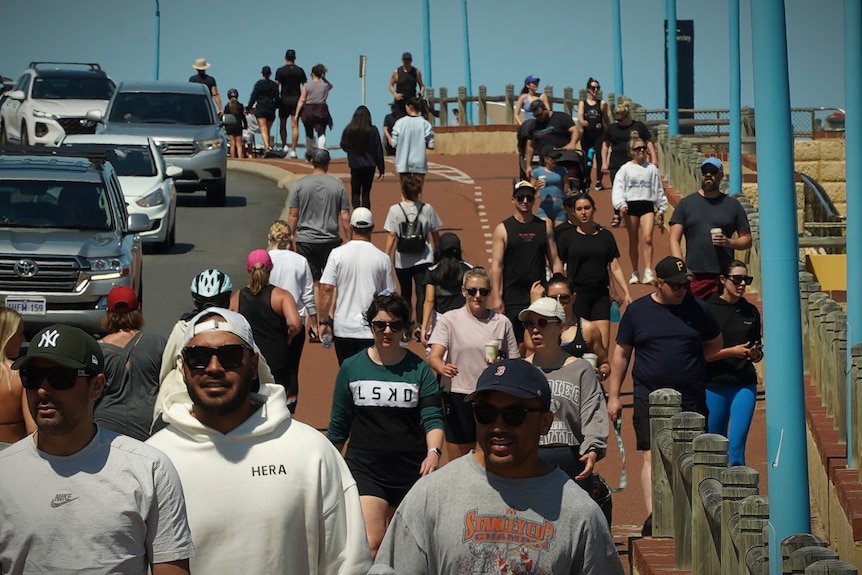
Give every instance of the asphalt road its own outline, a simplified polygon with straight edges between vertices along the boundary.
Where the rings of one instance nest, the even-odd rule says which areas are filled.
[[[236,291],[247,282],[246,257],[253,248],[266,248],[266,234],[272,222],[280,216],[286,200],[286,192],[268,180],[231,171],[228,175],[227,200],[225,207],[207,207],[204,192],[178,195],[177,226],[177,243],[168,254],[157,254],[147,249],[144,256],[143,271],[143,305],[146,328],[167,336],[180,316],[193,308],[189,288],[193,277],[206,268],[214,267],[226,272],[231,278]]]

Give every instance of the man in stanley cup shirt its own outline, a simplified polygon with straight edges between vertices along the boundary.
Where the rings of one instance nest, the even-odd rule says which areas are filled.
[[[473,404],[478,448],[416,482],[395,513],[369,575],[483,573],[540,573],[592,575],[618,575],[624,573],[606,521],[598,506],[564,472],[541,461],[538,454],[539,438],[548,432],[553,421],[550,388],[546,377],[535,367],[520,359],[506,359],[488,366],[477,380],[476,391],[465,399]]]
[[[680,200],[670,221],[669,245],[671,255],[682,259],[681,239],[684,235],[686,242],[685,260],[692,273],[691,293],[705,300],[719,289],[719,274],[722,267],[733,259],[734,250],[746,250],[751,246],[752,240],[747,214],[738,200],[720,192],[719,186],[723,176],[723,164],[717,157],[705,158],[701,166],[702,183],[699,191]]]

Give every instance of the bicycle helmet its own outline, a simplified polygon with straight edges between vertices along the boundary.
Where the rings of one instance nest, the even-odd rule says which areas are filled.
[[[232,283],[230,277],[222,271],[211,268],[203,271],[193,278],[191,285],[191,294],[196,306],[200,310],[219,305],[226,307],[225,303],[228,302],[232,294]]]

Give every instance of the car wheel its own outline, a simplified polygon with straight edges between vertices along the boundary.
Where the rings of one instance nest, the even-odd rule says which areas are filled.
[[[156,251],[163,254],[168,253],[171,247],[170,234],[168,234],[164,240],[156,243],[155,246]]]
[[[0,146],[8,146],[8,138],[4,124],[0,123]]]
[[[169,235],[169,247],[173,247],[176,243],[176,223],[174,222],[170,230]]]
[[[20,141],[21,145],[26,147],[30,145],[29,140],[29,136],[27,130],[26,122],[22,122],[21,128]]]
[[[206,192],[208,205],[218,207],[225,205],[226,197],[226,182],[223,180],[208,185]]]

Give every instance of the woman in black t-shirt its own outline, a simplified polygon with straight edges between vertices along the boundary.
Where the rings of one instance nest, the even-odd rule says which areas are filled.
[[[257,81],[253,89],[247,108],[254,109],[254,114],[257,119],[263,141],[265,151],[271,150],[271,130],[275,117],[276,111],[279,106],[280,100],[278,93],[278,85],[270,79],[272,69],[268,66],[264,66],[261,71],[263,78]]]

